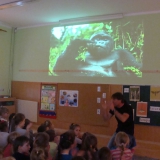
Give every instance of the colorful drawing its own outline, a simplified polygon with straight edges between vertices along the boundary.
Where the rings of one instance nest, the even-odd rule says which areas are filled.
[[[60,90],[59,103],[60,106],[67,106],[74,107],[78,107],[78,91],[74,90]]]
[[[150,89],[150,101],[160,101],[160,86],[151,86]]]
[[[130,101],[140,101],[140,86],[130,86],[129,93]]]
[[[41,103],[47,103],[48,101],[48,97],[43,96],[42,98],[41,96]]]
[[[136,116],[141,117],[147,117],[147,107],[148,103],[146,102],[137,102],[137,105]]]
[[[47,103],[41,103],[41,109],[44,110],[49,110],[49,104]]]

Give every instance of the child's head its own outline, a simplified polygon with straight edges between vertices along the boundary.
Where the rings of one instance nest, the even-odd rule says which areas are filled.
[[[55,137],[55,131],[53,130],[47,130],[46,132],[49,136],[49,142],[53,142]]]
[[[89,150],[93,151],[97,149],[97,138],[92,134],[87,132],[86,134],[85,132],[82,138],[82,150],[88,151]]]
[[[120,148],[122,150],[121,155],[122,157],[123,153],[123,152],[127,144],[128,146],[129,142],[129,136],[124,132],[118,132],[115,138],[115,142],[116,146]]]
[[[13,132],[11,133],[10,133],[7,140],[8,142],[8,144],[13,144],[16,138],[20,136],[17,132]]]
[[[78,124],[72,123],[69,128],[69,129],[74,131],[75,135],[78,136],[80,135],[80,125]]]
[[[125,147],[128,143],[129,145],[129,139],[128,135],[124,132],[118,132],[115,138],[115,142],[117,147],[121,147],[124,146]]]
[[[30,147],[29,138],[25,136],[20,136],[16,138],[13,144],[13,149],[14,153],[17,152],[24,154],[29,153]]]
[[[25,123],[23,127],[23,129],[26,129],[28,125],[30,125],[32,123],[29,119],[25,119]]]
[[[43,132],[44,133],[40,133],[36,134],[34,144],[35,147],[39,147],[45,149],[47,149],[49,145],[49,137],[47,133]]]
[[[112,160],[111,152],[107,147],[103,147],[99,150],[98,155],[99,160]]]
[[[74,132],[72,131],[68,131],[64,133],[60,136],[60,141],[59,146],[61,149],[62,150],[66,149],[70,149],[73,144],[74,144],[75,136]]]
[[[37,147],[33,149],[30,156],[30,160],[47,160],[47,157],[46,157],[44,149]]]
[[[25,123],[25,118],[24,114],[20,113],[18,113],[12,118],[11,127],[11,132],[14,131],[15,131],[16,127],[16,126],[20,126],[18,127],[23,128]]]
[[[54,129],[54,127],[51,121],[50,120],[46,120],[44,123],[44,126],[46,126],[46,130]]]
[[[44,124],[42,124],[38,127],[37,132],[39,133],[44,132],[48,129],[47,128]]]
[[[9,114],[9,110],[6,108],[2,106],[0,108],[0,116],[5,119],[8,119]]]
[[[8,132],[8,123],[5,121],[1,121],[0,119],[0,132]]]

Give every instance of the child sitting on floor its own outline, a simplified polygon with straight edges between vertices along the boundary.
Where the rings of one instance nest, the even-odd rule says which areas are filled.
[[[45,155],[47,159],[48,160],[52,160],[52,158],[49,152],[50,147],[49,144],[49,137],[47,133],[43,132],[44,133],[40,133],[36,134],[35,140],[33,146],[35,147],[33,148],[39,147],[43,149],[45,153]]]
[[[70,149],[71,151],[73,144],[74,146],[75,136],[75,135],[73,131],[68,131],[64,133],[60,136],[60,142],[58,147],[58,151],[57,160],[71,160],[72,158],[72,154],[71,156]]]
[[[11,127],[11,132],[15,131],[21,135],[24,135],[28,137],[29,139],[30,137],[30,133],[29,132],[32,125],[32,123],[31,123],[28,125],[27,125],[26,129],[23,129],[23,128],[25,124],[25,118],[24,114],[20,113],[18,113],[12,118]]]
[[[13,132],[9,134],[7,141],[8,143],[4,149],[3,153],[3,157],[8,157],[13,155],[13,144],[15,140],[18,136],[20,136],[17,132]]]
[[[75,135],[75,139],[77,146],[78,149],[82,148],[81,147],[82,142],[80,132],[80,125],[78,124],[72,123],[69,128],[69,129],[74,131]]]
[[[49,136],[49,142],[50,148],[49,152],[51,155],[53,159],[55,159],[57,151],[57,145],[54,141],[55,135],[55,131],[53,130],[47,130],[46,132]]]
[[[13,150],[14,152],[13,157],[17,160],[30,160],[29,151],[30,149],[29,138],[25,136],[20,136],[16,138],[13,144]]]
[[[126,147],[129,143],[129,139],[128,135],[124,132],[118,132],[115,138],[115,143],[117,147],[117,149],[111,151],[112,155],[112,160],[131,160],[133,155],[133,153],[134,151],[129,149]]]

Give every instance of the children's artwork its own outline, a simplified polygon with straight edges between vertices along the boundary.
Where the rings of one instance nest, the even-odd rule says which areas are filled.
[[[160,87],[158,86],[151,86],[150,89],[150,101],[160,101]]]
[[[147,117],[147,107],[148,103],[146,102],[137,102],[136,116],[141,117]]]
[[[79,107],[78,106],[78,91],[74,90],[60,90],[59,101],[59,105],[62,106]]]
[[[140,101],[140,86],[130,86],[129,93],[130,101]]]
[[[43,115],[42,113],[41,116],[44,115],[45,115],[45,117],[48,115],[49,116],[53,118],[54,117],[54,118],[56,117],[55,114],[56,116],[55,109],[55,100],[56,90],[55,86],[51,85],[42,85],[41,92],[41,111],[44,111]],[[53,114],[54,116],[51,116],[52,114],[53,111],[55,113]],[[48,114],[46,116],[45,114],[46,112]]]

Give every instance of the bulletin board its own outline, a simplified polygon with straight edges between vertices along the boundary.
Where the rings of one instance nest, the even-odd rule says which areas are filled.
[[[156,126],[160,126],[160,87],[146,86],[134,86],[124,85],[123,88],[123,93],[124,97],[127,101],[133,108],[134,114],[134,120],[135,124],[139,124]]]
[[[109,122],[104,120],[100,112],[97,115],[97,110],[98,108],[101,112],[101,103],[102,97],[104,93],[106,94],[106,98],[104,99],[110,98],[109,89],[109,85],[105,84],[99,84],[101,85],[95,84],[72,84],[66,83],[68,84],[63,83],[59,83],[58,85],[57,83],[57,92],[58,96],[56,104],[57,104],[57,120],[71,123],[69,122],[84,124],[89,125],[108,126]],[[60,95],[61,97],[60,91],[76,91],[77,94],[78,92],[78,102],[76,107],[71,105],[72,106],[67,106],[60,104],[59,99],[60,101]],[[100,101],[98,104],[97,101],[97,97]]]

